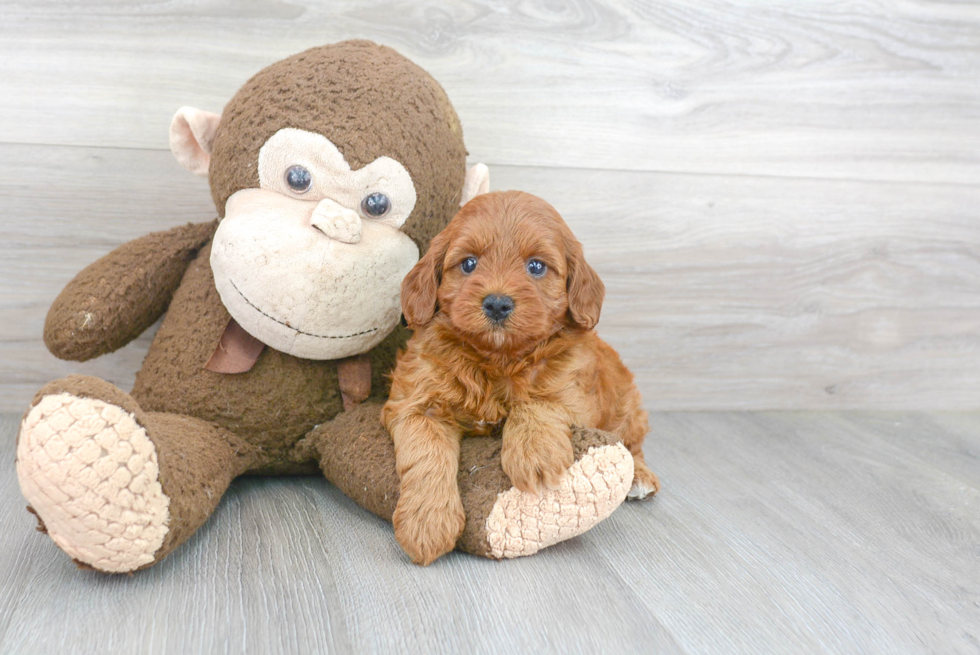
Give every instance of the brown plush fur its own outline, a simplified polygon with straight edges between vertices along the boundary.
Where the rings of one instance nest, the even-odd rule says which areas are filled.
[[[63,391],[89,393],[133,411],[159,450],[161,484],[171,499],[171,531],[158,559],[189,537],[217,504],[229,480],[242,473],[312,473],[332,455],[314,451],[319,441],[303,438],[342,412],[343,406],[337,378],[337,362],[300,359],[267,347],[249,372],[230,375],[204,369],[230,318],[216,291],[210,264],[210,242],[217,225],[217,221],[152,234],[121,246],[82,271],[63,291],[48,313],[44,336],[49,349],[61,358],[83,360],[120,348],[167,312],[139,373],[131,395],[93,378],[69,378],[54,385]],[[424,253],[432,236],[442,229],[456,210],[465,175],[465,152],[458,118],[440,86],[425,71],[392,50],[363,40],[314,48],[270,66],[249,80],[226,106],[215,138],[209,177],[219,216],[223,216],[226,198],[239,189],[257,187],[257,151],[269,136],[288,126],[326,134],[356,169],[385,154],[402,162],[411,175],[417,191],[416,207],[403,228]],[[409,332],[399,327],[371,352],[374,400],[383,401],[387,395],[387,376]],[[371,476],[368,466],[395,466],[382,453],[360,452],[359,465],[331,479],[344,490],[360,489]],[[375,402],[375,422],[380,408]]]
[[[385,155],[402,162],[412,176],[418,195],[415,209],[402,229],[425,251],[430,238],[444,226],[457,207],[465,173],[465,153],[459,121],[442,88],[424,71],[391,49],[365,41],[352,41],[308,50],[273,64],[251,78],[226,106],[214,141],[209,178],[219,215],[223,216],[225,202],[238,189],[258,187],[257,161],[259,149],[269,137],[285,126],[309,130],[328,136],[355,169]],[[314,472],[314,462],[297,462],[292,450],[297,441],[316,425],[338,414],[343,409],[335,362],[304,360],[267,348],[248,374],[226,375],[204,369],[230,317],[215,289],[208,245],[196,252],[175,292],[162,325],[137,376],[133,395],[145,409],[200,417],[235,432],[260,447],[250,471],[263,473]],[[394,355],[407,337],[407,331],[398,328],[372,352],[373,398],[386,398],[387,383],[383,376],[394,366]],[[138,256],[129,253],[117,268],[134,268]],[[167,306],[161,305],[150,322]],[[110,264],[104,260],[98,265],[103,269]],[[58,320],[53,312],[48,322]]]
[[[213,235],[218,221],[208,223],[184,225],[165,232],[151,233],[126,244],[126,256],[105,258],[99,264],[87,267],[60,293],[49,310],[44,332],[45,343],[52,353],[62,359],[84,361],[118,349],[142,333],[166,310],[189,264]]]
[[[259,187],[256,163],[260,147],[276,132],[286,126],[325,135],[335,144],[353,169],[358,169],[385,155],[403,163],[411,176],[418,194],[416,208],[402,230],[416,241],[422,253],[458,207],[465,173],[465,153],[460,122],[444,90],[430,75],[394,50],[366,41],[357,40],[308,50],[268,66],[247,81],[225,107],[214,142],[209,177],[215,204],[223,218],[226,200],[238,190]]]
[[[486,435],[503,421],[501,462],[503,470],[518,489],[534,492],[555,485],[574,460],[571,425],[607,430],[620,438],[634,457],[634,483],[656,492],[660,482],[645,465],[641,448],[648,426],[638,390],[616,352],[594,333],[604,294],[603,283],[584,260],[581,246],[556,211],[543,200],[519,191],[478,196],[461,210],[402,284],[403,311],[410,325],[417,330],[393,375],[391,394],[381,416],[394,441],[401,496],[393,518],[397,540],[416,563],[427,564],[452,548],[466,521],[456,479],[462,435]],[[513,312],[500,323],[489,320],[483,305],[488,294],[513,298]],[[533,258],[546,264],[548,270],[539,279],[528,273],[525,265]],[[476,269],[466,274],[459,265],[470,256],[477,259]]]
[[[213,146],[209,178],[219,215],[223,215],[226,199],[237,190],[258,186],[256,162],[261,145],[277,131],[287,126],[322,133],[333,141],[355,169],[381,156],[393,157],[407,166],[417,190],[416,208],[403,227],[424,252],[430,237],[445,225],[456,209],[465,174],[465,153],[459,121],[440,86],[425,71],[391,49],[365,41],[353,41],[311,49],[275,63],[253,76],[226,105]],[[182,258],[183,277],[173,294],[166,317],[137,376],[132,395],[145,410],[201,417],[235,433],[258,447],[249,472],[274,473],[316,471],[315,461],[296,461],[294,445],[316,425],[337,415],[344,408],[338,386],[336,362],[301,359],[267,348],[249,372],[230,376],[204,369],[230,318],[216,291],[210,264],[210,245],[205,241],[191,257]],[[394,366],[394,355],[407,338],[407,330],[397,329],[371,353],[373,375],[372,398],[384,400],[388,385],[383,376]],[[99,270],[89,277],[103,277],[107,267],[137,270],[144,253],[116,252],[93,266]],[[149,320],[154,321],[167,305],[161,304]],[[59,321],[59,312],[51,311],[49,324]],[[133,303],[131,297],[120,294],[117,302]],[[132,311],[130,303],[114,311]],[[104,306],[96,315],[109,314]]]

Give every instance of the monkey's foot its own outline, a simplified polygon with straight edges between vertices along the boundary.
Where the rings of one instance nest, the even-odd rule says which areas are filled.
[[[633,457],[620,442],[606,445],[591,445],[569,469],[562,478],[558,487],[536,495],[513,488],[499,494],[487,518],[485,526],[489,555],[494,558],[509,558],[533,555],[541,549],[584,533],[609,516],[625,499],[632,483],[634,472]]]
[[[17,473],[22,491],[47,532],[57,545],[78,563],[105,572],[129,572],[153,562],[168,530],[170,500],[163,492],[160,484],[156,448],[134,416],[117,406],[99,399],[78,397],[69,393],[45,395],[26,415],[21,425],[17,449]]]

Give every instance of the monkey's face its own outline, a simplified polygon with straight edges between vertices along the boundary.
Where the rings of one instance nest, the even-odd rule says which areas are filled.
[[[259,188],[238,190],[228,199],[224,217],[214,237],[211,259],[216,288],[228,312],[248,332],[274,349],[308,359],[336,359],[364,352],[381,342],[400,320],[400,282],[419,259],[418,246],[400,229],[416,205],[416,191],[406,167],[390,157],[380,157],[354,172],[335,145],[323,135],[292,128],[279,129],[261,148],[258,159]]]
[[[275,349],[306,359],[335,359],[366,352],[383,340],[399,322],[401,281],[462,202],[488,189],[487,167],[478,165],[466,173],[462,128],[445,92],[425,71],[391,49],[361,40],[313,48],[268,66],[247,81],[219,115],[186,107],[179,109],[171,126],[170,145],[179,162],[195,173],[208,176],[220,221],[212,247],[211,263],[220,300],[245,331]]]

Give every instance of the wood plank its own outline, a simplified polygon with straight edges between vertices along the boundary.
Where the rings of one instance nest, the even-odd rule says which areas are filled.
[[[344,1],[327,3],[249,2],[173,2],[89,3],[75,0],[34,4],[4,1],[0,43],[0,142],[165,149],[170,117],[185,103],[218,112],[241,84],[264,65],[305,48],[353,37],[367,37],[398,49],[432,72],[445,87],[460,112],[473,158],[493,164],[964,183],[980,180],[980,6],[973,2],[943,3],[911,0],[899,4],[795,2],[791,4],[728,3],[721,0],[679,0],[668,5],[630,0],[500,3],[461,1],[421,4],[400,0]]]
[[[917,438],[916,426],[933,421],[929,416],[818,413],[754,414],[738,413],[652,414],[653,434],[646,447],[648,461],[660,474],[666,488],[656,505],[618,511],[610,522],[618,548],[602,549],[606,560],[645,606],[660,619],[689,652],[972,653],[980,646],[980,511],[980,487],[967,484],[912,454],[901,445]],[[979,446],[980,424],[976,415],[958,418],[972,429],[972,448]],[[929,436],[941,448],[948,439],[940,418]],[[868,425],[891,424],[890,439]]]
[[[657,409],[887,408],[964,410],[980,408],[980,220],[980,189],[953,185],[871,183],[762,177],[682,175],[497,166],[492,169],[493,188],[522,188],[553,201],[586,246],[587,257],[607,283],[608,295],[599,329],[635,372],[648,406]],[[20,218],[5,225],[6,237],[0,245],[0,306],[8,319],[0,324],[0,409],[19,412],[41,384],[73,371],[99,375],[128,389],[149,342],[149,334],[118,353],[84,364],[62,363],[47,353],[41,341],[44,316],[52,300],[77,271],[118,244],[148,232],[190,221],[209,221],[215,214],[205,182],[181,170],[166,151],[0,145],[0,215]]]
[[[957,469],[928,459],[929,451],[980,450],[980,416],[897,413],[653,413],[653,433],[646,445],[647,457],[666,485],[652,502],[625,505],[589,533],[520,561],[492,562],[454,553],[423,569],[410,565],[397,546],[389,526],[360,509],[318,477],[241,479],[234,484],[207,526],[160,565],[128,578],[78,571],[48,539],[37,534],[17,489],[11,456],[0,463],[0,597],[0,649],[4,652],[339,652],[746,653],[973,653],[980,645],[980,483],[964,480]],[[18,416],[0,416],[0,442],[12,444]]]
[[[848,416],[849,421],[856,424],[860,430],[874,434],[887,442],[890,447],[903,449],[929,466],[935,468],[966,486],[980,489],[980,451],[976,446],[978,437],[975,414],[942,413],[936,414],[913,414],[896,417],[890,414],[860,413]]]

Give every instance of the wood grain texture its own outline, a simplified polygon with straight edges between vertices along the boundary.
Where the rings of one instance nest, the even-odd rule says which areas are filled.
[[[264,0],[234,3],[227,0],[55,1],[41,3],[6,0],[0,32],[0,142],[166,149],[166,126],[177,107],[187,104],[218,112],[238,87],[264,65],[305,48],[352,37],[365,37],[395,47],[431,71],[446,88],[462,118],[473,157],[490,164],[973,183],[980,177],[980,7],[972,2],[773,3],[756,1],[678,0],[669,3],[632,0],[465,1],[349,0],[327,2]]]
[[[207,526],[161,565],[132,576],[109,577],[76,569],[51,541],[33,530],[34,520],[23,509],[10,457],[0,462],[0,652],[209,653],[361,652],[724,653],[977,653],[980,646],[980,421],[977,415],[810,413],[654,413],[646,454],[666,486],[653,502],[625,505],[589,533],[525,559],[497,563],[453,553],[424,570],[407,563],[388,525],[362,511],[321,478],[243,479],[235,483]],[[0,418],[0,443],[12,443],[18,417]]]
[[[82,366],[58,362],[45,352],[40,340],[44,314],[58,291],[79,269],[120,243],[150,231],[214,216],[205,184],[180,170],[165,150],[168,121],[182,103],[217,111],[247,77],[272,60],[313,45],[357,36],[393,45],[426,67],[446,86],[463,119],[472,160],[491,164],[494,188],[524,188],[554,202],[573,226],[610,289],[600,329],[636,371],[649,406],[660,409],[871,408],[980,409],[980,196],[977,185],[980,148],[980,5],[969,3],[741,3],[700,0],[660,3],[582,0],[484,3],[185,1],[0,3],[0,213],[5,219],[0,259],[0,410],[20,411],[38,386],[71,371],[89,372],[128,388],[149,342],[149,333],[129,348]]]
[[[609,289],[599,330],[635,372],[648,407],[658,409],[889,408],[922,409],[974,409],[980,400],[980,187],[944,185],[493,166],[492,187],[523,189],[553,201],[585,245],[587,256]],[[126,240],[185,222],[209,221],[215,214],[205,182],[181,170],[169,153],[158,151],[0,144],[0,215],[24,218],[9,222],[0,249],[0,308],[10,320],[0,323],[0,410],[20,412],[40,385],[72,371],[102,376],[128,390],[154,330],[117,353],[84,364],[62,363],[46,352],[41,337],[45,312],[59,291],[82,267]]]

